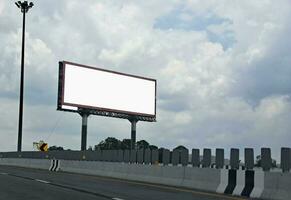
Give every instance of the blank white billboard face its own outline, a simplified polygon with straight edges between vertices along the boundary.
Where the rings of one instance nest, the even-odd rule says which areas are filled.
[[[63,99],[62,103],[63,107],[69,106],[85,108],[97,109],[108,111],[118,112],[149,116],[155,116],[156,112],[156,81],[152,79],[143,78],[114,72],[95,68],[81,66],[64,62]]]

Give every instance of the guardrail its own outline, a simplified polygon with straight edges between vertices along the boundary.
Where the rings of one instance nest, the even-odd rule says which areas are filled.
[[[232,148],[230,151],[230,158],[229,165],[225,163],[224,149],[215,149],[215,155],[212,156],[211,149],[203,149],[203,155],[200,156],[200,149],[192,149],[191,158],[189,159],[189,149],[175,150],[171,151],[167,149],[152,150],[148,149],[132,150],[107,150],[85,151],[68,151],[70,150],[60,151],[36,152],[37,151],[15,152],[0,152],[0,158],[21,158],[44,159],[76,160],[96,161],[115,162],[120,162],[134,164],[143,164],[147,165],[160,164],[166,166],[168,165],[175,166],[181,165],[186,166],[190,165],[194,167],[224,169],[222,168],[231,169],[242,169],[251,170],[255,168],[254,157],[254,150],[251,148],[244,148],[244,164],[240,163],[239,149]],[[290,148],[283,147],[281,150],[281,157],[280,168],[282,172],[289,172],[291,168],[291,152]],[[271,148],[261,148],[261,169],[264,171],[270,171],[272,168]]]

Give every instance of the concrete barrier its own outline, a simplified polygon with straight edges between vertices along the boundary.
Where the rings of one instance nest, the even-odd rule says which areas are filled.
[[[17,158],[0,158],[0,165],[15,166],[31,168],[42,169],[49,169],[50,164],[50,160],[46,159],[35,159]]]
[[[261,148],[261,165],[264,171],[270,171],[270,170],[272,166],[271,150],[270,148]]]
[[[260,198],[264,189],[265,185],[265,182],[266,184],[268,180],[265,179],[265,173],[262,171],[255,171],[254,178],[254,187],[250,195],[250,197],[256,198]]]
[[[290,171],[291,159],[291,153],[290,148],[288,148],[284,147],[286,148],[281,148],[281,159],[280,166],[282,170],[282,172],[288,172]]]
[[[233,148],[231,148],[230,157],[230,165],[231,169],[239,169],[239,149]]]
[[[162,149],[162,161],[163,165],[168,165],[170,162],[170,151],[167,149]]]
[[[265,175],[264,188],[262,193],[261,198],[266,199],[286,200],[291,198],[291,192],[290,188],[291,184],[291,174],[289,173],[272,172],[266,172]]]
[[[197,168],[187,167],[183,167],[184,171],[184,178],[183,178],[181,186],[189,188],[203,190],[208,191],[215,192],[218,187],[220,183],[220,170],[209,168]]]
[[[114,162],[102,161],[62,160],[59,160],[60,165],[59,166],[60,171],[85,174],[101,176],[154,183],[202,190],[221,193],[225,193],[230,183],[230,171],[236,173],[235,187],[230,194],[235,195],[242,195],[247,192],[249,197],[279,200],[289,200],[291,195],[290,187],[291,183],[291,173],[270,172],[258,171],[253,171],[252,179],[254,184],[249,184],[250,186],[254,185],[253,189],[246,192],[248,189],[248,180],[244,179],[248,176],[245,170],[202,168],[192,167],[149,165],[134,164]],[[51,160],[47,159],[6,158],[0,158],[0,165],[17,166],[31,168],[43,169],[48,170],[51,164]]]
[[[216,168],[220,169],[223,168],[224,164],[224,149],[218,148],[216,150],[215,162]]]
[[[184,176],[184,168],[182,167],[163,166],[161,166],[161,167],[161,178],[159,182],[161,184],[176,186],[181,186]]]
[[[158,164],[159,158],[159,154],[158,149],[153,149],[151,152],[151,164]]]
[[[254,167],[254,152],[253,148],[245,148],[244,152],[245,166],[247,170],[252,170]]]
[[[144,163],[144,149],[139,149],[137,152],[137,163],[142,164]]]
[[[203,168],[210,167],[211,163],[211,149],[203,149],[203,153],[202,166]]]
[[[200,156],[199,149],[192,149],[192,155],[191,162],[193,167],[199,167],[200,165]]]
[[[218,193],[224,193],[225,190],[228,184],[228,170],[226,169],[221,169],[220,172],[220,183],[217,188],[216,191]]]
[[[151,150],[150,149],[146,149],[145,151],[144,158],[144,163],[146,164],[150,164],[151,162]]]
[[[240,196],[242,192],[245,187],[245,171],[243,170],[237,170],[236,185],[232,194],[235,195]]]
[[[189,153],[188,149],[182,149],[180,153],[180,159],[182,166],[187,166],[189,162]]]

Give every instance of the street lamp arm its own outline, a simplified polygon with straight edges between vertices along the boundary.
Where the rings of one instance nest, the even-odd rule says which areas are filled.
[[[16,6],[19,8],[21,8],[21,4],[18,3],[20,2],[15,2]]]
[[[28,3],[27,1],[21,2],[22,1],[18,1],[14,3],[16,4],[16,6],[21,9],[22,14],[23,13],[27,13],[29,9],[33,7],[34,6],[33,2]]]

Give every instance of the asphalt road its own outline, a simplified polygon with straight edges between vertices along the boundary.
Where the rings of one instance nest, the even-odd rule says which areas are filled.
[[[194,200],[243,200],[244,198],[209,193],[182,188],[171,187],[160,185],[136,182],[117,179],[108,178],[93,176],[60,172],[52,172],[44,170],[40,170],[16,167],[4,166],[0,166],[0,200],[52,200],[88,200],[86,199],[106,200],[110,199],[115,200]]]

